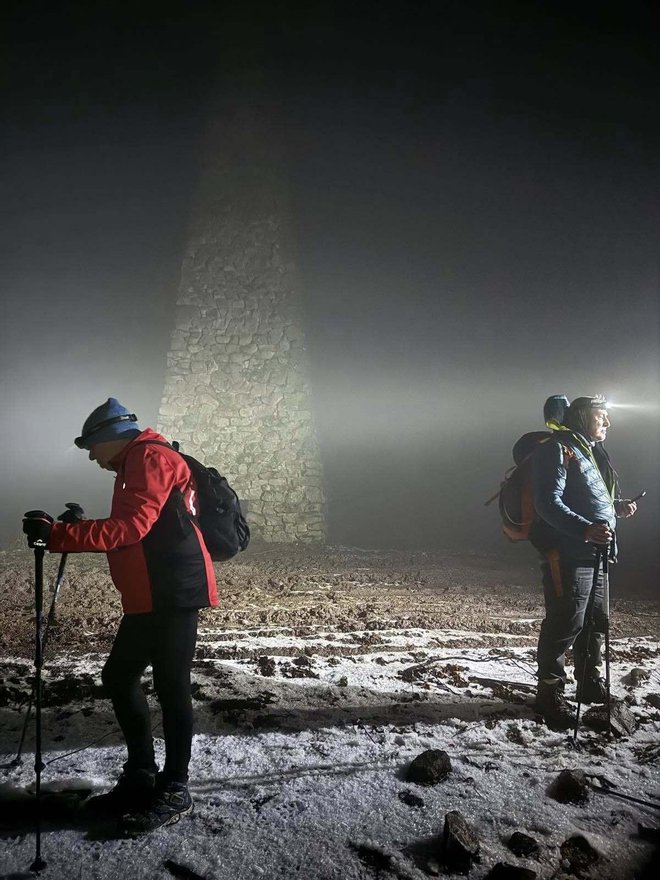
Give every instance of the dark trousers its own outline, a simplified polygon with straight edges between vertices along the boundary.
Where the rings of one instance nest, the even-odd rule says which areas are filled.
[[[546,614],[541,629],[537,652],[538,678],[545,681],[558,680],[565,682],[565,652],[572,646],[576,678],[581,678],[586,665],[587,677],[598,678],[602,646],[608,622],[608,597],[605,589],[602,560],[598,560],[598,575],[594,593],[592,627],[586,617],[587,608],[594,580],[596,560],[591,564],[557,558],[551,562],[546,561],[542,566],[543,584]]]
[[[198,609],[175,609],[167,612],[127,615],[122,618],[112,649],[102,671],[102,681],[109,696],[127,745],[128,759],[125,769],[129,772],[135,769],[156,769],[150,715],[141,679],[147,666],[152,665],[154,686],[161,707],[166,756],[164,774],[167,781],[187,782],[191,750],[193,719],[190,673],[196,645]]]

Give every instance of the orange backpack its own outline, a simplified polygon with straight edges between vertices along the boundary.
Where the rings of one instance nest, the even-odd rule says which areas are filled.
[[[514,445],[512,452],[515,464],[506,473],[498,492],[485,502],[487,506],[497,499],[502,523],[503,534],[512,542],[529,541],[531,527],[537,518],[534,506],[532,480],[532,458],[534,451],[539,444],[545,442],[553,436],[552,432],[543,431],[525,433]],[[562,447],[567,458],[573,457],[573,451],[566,447]]]

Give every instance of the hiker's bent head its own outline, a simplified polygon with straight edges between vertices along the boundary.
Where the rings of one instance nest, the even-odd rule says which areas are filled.
[[[80,436],[75,439],[75,444],[78,448],[88,450],[90,460],[97,462],[102,469],[115,470],[110,465],[110,461],[121,451],[128,442],[141,433],[141,429],[138,424],[136,415],[132,413],[115,398],[108,398],[108,400],[93,411],[84,422]]]
[[[610,423],[608,415],[607,402],[604,396],[597,395],[592,397],[584,397],[576,398],[570,405],[566,411],[565,422],[567,427],[578,432],[592,442],[601,442],[605,440]]]
[[[100,468],[115,472],[116,468],[111,463],[112,461],[130,441],[130,439],[120,439],[115,441],[109,441],[91,445],[89,452],[89,461],[96,461]]]

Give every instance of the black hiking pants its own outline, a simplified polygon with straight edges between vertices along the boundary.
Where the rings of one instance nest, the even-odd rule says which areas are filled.
[[[546,615],[542,623],[537,652],[538,678],[547,681],[558,680],[565,682],[565,652],[572,647],[576,680],[581,677],[586,664],[586,678],[598,679],[602,647],[608,622],[608,598],[605,587],[602,562],[599,558],[599,567],[594,596],[591,627],[586,615],[595,575],[595,563],[582,562],[558,557],[553,565],[546,561],[542,566],[543,581]]]
[[[165,747],[164,777],[168,781],[187,782],[193,731],[193,717],[190,675],[197,637],[198,609],[175,609],[165,612],[125,615],[122,619],[111,651],[102,671],[102,681],[109,696],[127,745],[128,757],[124,770],[156,769],[149,707],[140,681],[147,666],[152,665],[154,688],[161,706]]]

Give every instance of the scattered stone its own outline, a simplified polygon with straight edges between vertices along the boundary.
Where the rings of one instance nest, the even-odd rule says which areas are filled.
[[[473,862],[480,862],[480,843],[475,830],[458,811],[450,811],[445,817],[442,839],[440,857],[441,862],[446,868],[448,873],[456,872],[465,874],[469,872]]]
[[[638,729],[638,722],[636,717],[624,703],[620,701],[615,701],[612,706],[611,711],[611,723],[614,734],[618,736],[631,735]]]
[[[271,677],[275,675],[276,667],[276,663],[275,659],[264,655],[259,657],[257,660],[257,666],[260,674],[265,677]]]
[[[660,709],[660,693],[652,693],[645,696],[645,700],[648,704],[652,706],[653,708]]]
[[[588,870],[601,859],[601,856],[583,835],[576,835],[567,839],[561,844],[560,849],[562,859],[566,861],[572,872],[578,876],[582,876],[584,872]]]
[[[291,663],[283,661],[280,665],[280,670],[283,677],[288,678],[298,678],[296,679],[306,678],[319,679],[319,674],[314,672],[311,668],[311,664],[297,661],[304,661],[308,658],[299,657]]]
[[[398,798],[408,806],[420,808],[424,806],[424,802],[423,799],[410,790],[405,790],[398,793]]]
[[[650,679],[650,671],[640,668],[633,668],[630,672],[621,679],[622,683],[628,687],[638,687]]]
[[[417,756],[408,767],[405,778],[407,782],[427,786],[435,785],[447,778],[452,769],[449,755],[442,750],[432,749],[424,752]]]
[[[338,687],[346,688],[348,685],[348,680],[346,676],[341,676],[338,681],[337,683]]]
[[[548,796],[562,803],[584,804],[588,802],[589,798],[589,787],[586,775],[583,770],[575,769],[563,769],[556,779],[552,782],[547,791]]]
[[[534,880],[538,876],[536,871],[523,867],[500,862],[493,866],[493,867],[486,876],[484,880]]]
[[[612,700],[610,710],[610,719],[611,731],[615,736],[620,737],[633,734],[636,730],[638,725],[635,716],[623,702],[618,700]],[[608,733],[607,709],[605,705],[596,705],[587,710],[583,717],[584,724],[594,731]]]
[[[292,663],[296,666],[300,668],[311,668],[312,662],[309,657],[304,655],[301,655],[293,659]]]
[[[537,841],[532,837],[521,832],[514,832],[508,840],[507,845],[511,852],[520,857],[529,858],[538,858],[540,854],[540,847]]]

